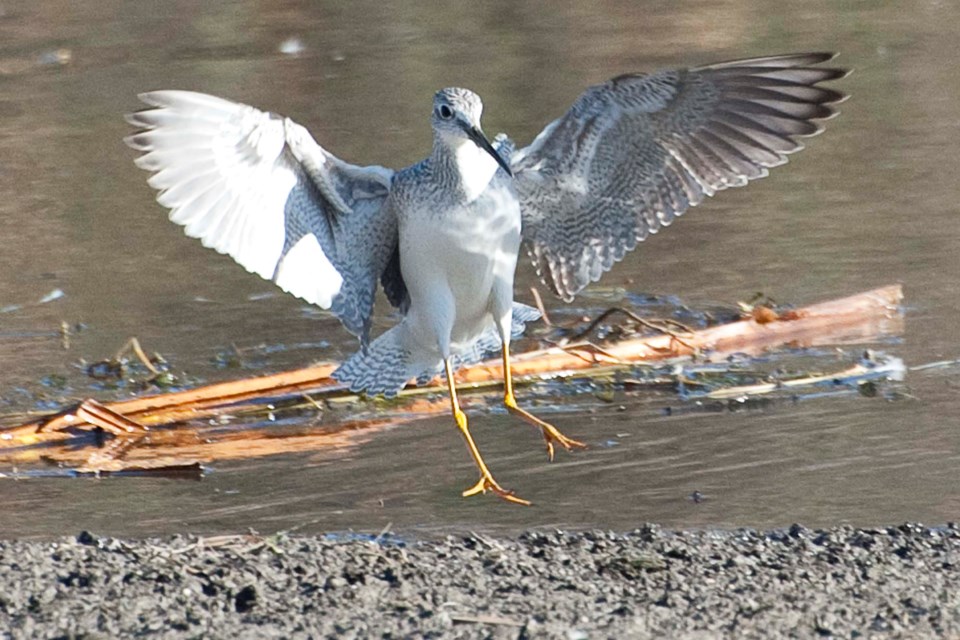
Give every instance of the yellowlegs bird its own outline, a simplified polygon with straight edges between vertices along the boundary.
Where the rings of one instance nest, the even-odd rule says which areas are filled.
[[[541,429],[551,460],[555,443],[568,450],[584,446],[519,406],[513,393],[509,342],[537,312],[513,302],[514,274],[522,242],[544,283],[567,302],[644,240],[706,197],[764,176],[802,146],[799,138],[815,135],[845,96],[820,84],[844,76],[844,70],[819,66],[834,56],[827,53],[803,53],[733,61],[677,71],[622,75],[586,90],[566,113],[546,127],[529,146],[519,149],[502,133],[491,144],[480,129],[481,99],[468,89],[448,88],[435,93],[431,114],[434,147],[428,158],[399,171],[348,164],[319,146],[306,129],[287,118],[206,94],[160,90],[139,96],[150,108],[127,117],[140,130],[125,140],[142,153],[136,165],[153,173],[148,183],[159,191],[158,200],[185,232],[302,299],[333,312],[362,345],[333,375],[353,391],[392,396],[410,381],[445,373],[452,411],[481,478],[464,496],[490,491],[509,501],[527,503],[497,483],[475,444],[457,397],[454,375],[457,366],[498,350],[502,356],[506,408]],[[369,336],[378,282],[403,320],[371,342]]]

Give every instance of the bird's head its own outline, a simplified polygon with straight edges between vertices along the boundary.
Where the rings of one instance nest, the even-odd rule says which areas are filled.
[[[483,105],[479,96],[470,90],[459,88],[446,88],[436,92],[433,103],[432,125],[436,135],[448,146],[454,147],[468,140],[491,155],[509,175],[513,175],[509,165],[493,147],[482,131],[480,121]]]

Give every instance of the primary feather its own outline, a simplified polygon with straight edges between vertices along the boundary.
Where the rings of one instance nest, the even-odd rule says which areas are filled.
[[[816,135],[823,129],[817,121],[832,117],[844,95],[818,84],[844,76],[846,71],[814,66],[833,58],[833,53],[806,53],[734,61],[683,70],[619,76],[585,91],[566,114],[546,127],[529,146],[517,151],[511,160],[522,209],[524,239],[539,275],[559,295],[568,301],[589,282],[597,280],[639,242],[671,223],[675,218],[717,192],[767,175],[768,169],[786,162],[786,156],[803,148],[800,138]]]

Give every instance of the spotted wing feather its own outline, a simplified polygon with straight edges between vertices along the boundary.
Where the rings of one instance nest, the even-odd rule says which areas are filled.
[[[816,66],[833,58],[833,54],[808,53],[741,60],[684,70],[620,76],[585,91],[566,114],[546,127],[529,146],[516,152],[511,159],[522,209],[524,240],[538,273],[553,291],[568,301],[589,282],[595,281],[638,244],[709,195],[766,176],[769,168],[785,163],[787,155],[804,148],[799,138],[815,135],[823,129],[819,121],[832,117],[845,95],[819,84],[846,75],[844,70]]]

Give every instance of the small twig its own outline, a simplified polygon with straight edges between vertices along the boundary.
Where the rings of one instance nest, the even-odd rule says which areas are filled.
[[[921,371],[933,369],[947,368],[960,365],[960,359],[955,360],[945,360],[932,362],[920,365],[917,365],[909,367],[909,371]]]
[[[496,543],[475,531],[469,531],[472,538],[481,543],[489,549],[492,550],[502,550],[503,546],[498,543]]]
[[[147,369],[154,375],[159,375],[160,371],[155,367],[142,349],[137,337],[131,337],[125,345],[119,350],[114,359],[119,362],[123,356],[128,350],[132,351]]]
[[[81,402],[74,412],[77,418],[89,423],[117,436],[139,435],[150,430],[149,428],[115,411],[92,399],[88,399]]]
[[[316,400],[308,394],[305,393],[301,396],[318,410],[318,411],[323,412],[325,407]]]
[[[592,321],[587,327],[570,338],[565,342],[569,343],[580,339],[592,332],[599,324],[615,313],[622,313],[637,323],[650,329],[670,336],[675,340],[686,347],[693,350],[693,346],[686,342],[675,332],[665,327],[645,319],[627,309],[619,307],[611,307],[605,311]],[[693,334],[693,330],[679,322],[669,319],[657,320],[664,324],[671,324],[678,327],[687,334]]]
[[[86,399],[71,409],[66,410],[40,423],[36,430],[37,433],[56,431],[67,428],[78,422],[92,425],[116,436],[124,436],[139,435],[149,430],[149,428],[92,399]]]
[[[904,369],[903,362],[897,358],[889,358],[886,362],[870,367],[858,364],[839,372],[827,374],[813,375],[793,379],[723,388],[708,392],[705,397],[715,399],[723,399],[742,396],[755,396],[792,388],[825,384],[854,384],[871,379],[882,378],[896,379],[901,376]]]
[[[202,548],[224,548],[237,550],[246,547],[262,544],[263,539],[259,536],[254,534],[225,534],[216,536],[204,537],[199,538],[196,545]]]
[[[60,328],[61,346],[63,350],[69,350],[71,345],[71,331],[70,326],[65,320],[61,320]]]
[[[536,307],[540,313],[543,321],[546,326],[550,327],[554,326],[550,319],[538,290],[536,287],[531,287],[530,290],[533,295]]]
[[[378,544],[390,531],[392,527],[392,522],[388,522],[376,537],[372,541],[373,544]]]
[[[573,344],[566,344],[558,345],[558,348],[585,361],[595,364],[602,362],[595,356],[599,355],[603,356],[615,363],[625,363],[622,359],[614,355],[595,344],[588,341],[586,342],[580,342]],[[590,358],[585,354],[589,354]]]

